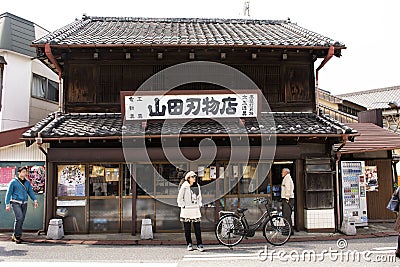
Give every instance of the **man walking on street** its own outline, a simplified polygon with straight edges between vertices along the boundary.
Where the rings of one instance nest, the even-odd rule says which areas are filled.
[[[282,207],[283,216],[289,223],[291,227],[293,227],[292,218],[291,219],[292,210],[294,206],[294,184],[290,174],[290,170],[287,168],[283,168],[281,173],[283,178],[281,187],[281,191]],[[293,228],[292,231],[291,235],[293,235]]]
[[[17,244],[21,244],[21,240],[23,225],[24,221],[27,210],[28,199],[28,195],[34,202],[34,207],[37,208],[38,204],[36,196],[30,183],[26,178],[28,169],[25,167],[18,168],[18,173],[17,177],[13,178],[9,184],[5,199],[6,207],[6,211],[10,211],[12,209],[15,217],[14,228],[14,233],[12,237],[12,241],[16,242]]]

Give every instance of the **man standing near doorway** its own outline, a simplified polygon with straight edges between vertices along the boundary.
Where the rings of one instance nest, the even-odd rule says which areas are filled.
[[[287,168],[283,168],[281,173],[283,178],[281,188],[282,208],[283,216],[290,224],[291,227],[293,227],[292,219],[291,216],[294,205],[294,184],[290,174],[290,170]],[[293,234],[293,229],[291,234],[292,236]]]
[[[23,225],[27,209],[28,199],[28,195],[34,202],[34,207],[37,208],[38,204],[35,194],[30,183],[26,178],[28,169],[25,167],[19,167],[17,173],[18,173],[17,177],[13,178],[9,184],[5,199],[6,205],[6,211],[10,211],[12,209],[15,217],[14,228],[14,233],[12,237],[12,241],[20,245],[21,240]]]

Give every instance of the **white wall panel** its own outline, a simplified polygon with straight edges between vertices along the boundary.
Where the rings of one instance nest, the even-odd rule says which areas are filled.
[[[46,160],[45,156],[41,150],[39,150],[38,145],[34,144],[28,147],[26,147],[24,142],[21,142],[16,144],[0,148],[0,161],[44,161]],[[46,152],[49,146],[48,144],[44,144],[42,145]]]

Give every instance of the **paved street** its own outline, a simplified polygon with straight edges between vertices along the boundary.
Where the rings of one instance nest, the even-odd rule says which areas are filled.
[[[396,235],[377,238],[354,239],[335,241],[291,242],[281,247],[266,247],[262,244],[242,244],[232,250],[218,245],[210,245],[206,247],[207,251],[202,253],[198,251],[186,251],[185,247],[176,245],[172,246],[118,245],[111,246],[105,245],[61,244],[37,243],[26,243],[18,245],[8,241],[0,241],[0,262],[14,263],[12,266],[22,266],[27,262],[40,263],[42,267],[58,265],[74,264],[74,266],[104,266],[108,263],[112,263],[112,266],[166,266],[251,266],[318,266],[322,264],[329,266],[340,264],[346,266],[381,266],[385,264],[392,267],[396,260],[393,256],[397,240]]]

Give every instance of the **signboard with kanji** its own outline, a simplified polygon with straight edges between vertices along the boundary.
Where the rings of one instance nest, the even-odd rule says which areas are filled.
[[[257,109],[258,97],[257,93],[246,93],[234,94],[207,94],[185,95],[175,95],[171,94],[165,95],[125,95],[125,120],[132,120],[165,119],[184,118],[192,119],[197,118],[220,118],[257,117]]]

